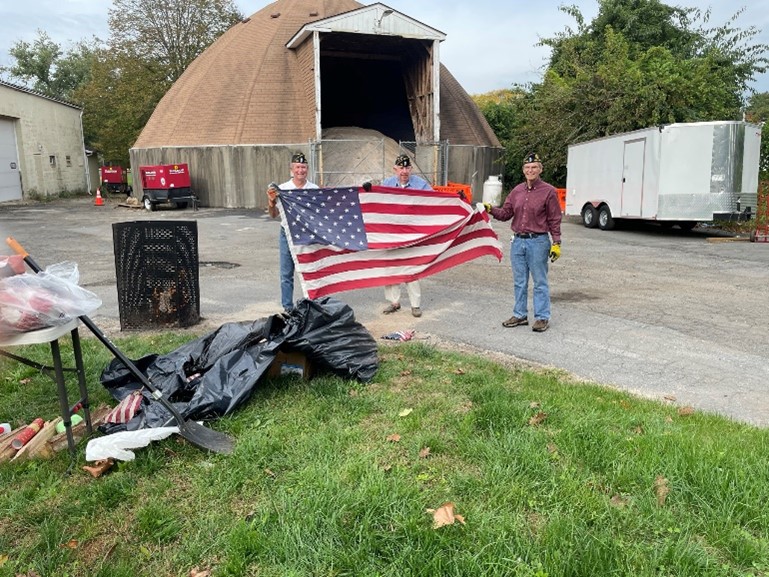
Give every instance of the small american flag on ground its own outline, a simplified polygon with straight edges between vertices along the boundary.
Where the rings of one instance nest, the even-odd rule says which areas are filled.
[[[488,254],[502,260],[501,246],[485,212],[477,211],[457,195],[434,191],[381,187],[373,187],[369,192],[355,187],[280,191],[280,201],[282,220],[306,297],[312,299],[344,291],[408,282],[431,275]]]
[[[141,388],[129,394],[111,411],[104,417],[104,422],[114,424],[121,424],[126,423],[131,420],[140,409],[143,397]]]

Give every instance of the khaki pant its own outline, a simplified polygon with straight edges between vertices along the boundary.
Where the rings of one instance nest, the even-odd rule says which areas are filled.
[[[413,282],[391,285],[386,285],[384,288],[385,299],[391,303],[400,303],[402,284],[406,285],[411,308],[419,308],[421,305],[421,287],[418,280]]]

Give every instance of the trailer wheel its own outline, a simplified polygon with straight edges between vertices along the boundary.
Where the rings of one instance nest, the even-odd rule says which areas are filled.
[[[601,230],[612,230],[616,226],[610,210],[607,205],[602,205],[599,210],[598,215],[598,225]]]
[[[149,197],[145,195],[143,198],[143,205],[146,210],[151,212],[155,211],[156,207],[155,203],[153,203]]]
[[[178,202],[174,203],[176,208],[179,209],[186,209],[188,205],[188,202],[184,201],[185,202]]]
[[[598,224],[598,213],[594,206],[587,204],[582,210],[582,217],[583,225],[587,228],[595,228]]]
[[[690,231],[694,229],[696,227],[697,223],[696,221],[682,221],[678,223],[678,225],[682,230],[686,231]]]

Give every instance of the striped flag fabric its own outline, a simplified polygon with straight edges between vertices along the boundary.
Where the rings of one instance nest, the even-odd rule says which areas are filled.
[[[141,388],[132,392],[128,395],[104,417],[103,422],[113,424],[121,424],[126,423],[131,420],[140,409],[143,398]]]
[[[485,212],[476,209],[456,195],[435,191],[373,186],[369,192],[359,187],[283,190],[279,194],[281,218],[305,296],[312,299],[339,292],[414,281],[480,257],[490,255],[502,260],[501,246]]]

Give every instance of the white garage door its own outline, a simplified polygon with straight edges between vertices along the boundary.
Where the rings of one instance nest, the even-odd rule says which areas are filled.
[[[0,119],[0,202],[15,200],[20,200],[22,196],[19,167],[14,124],[12,120]]]

